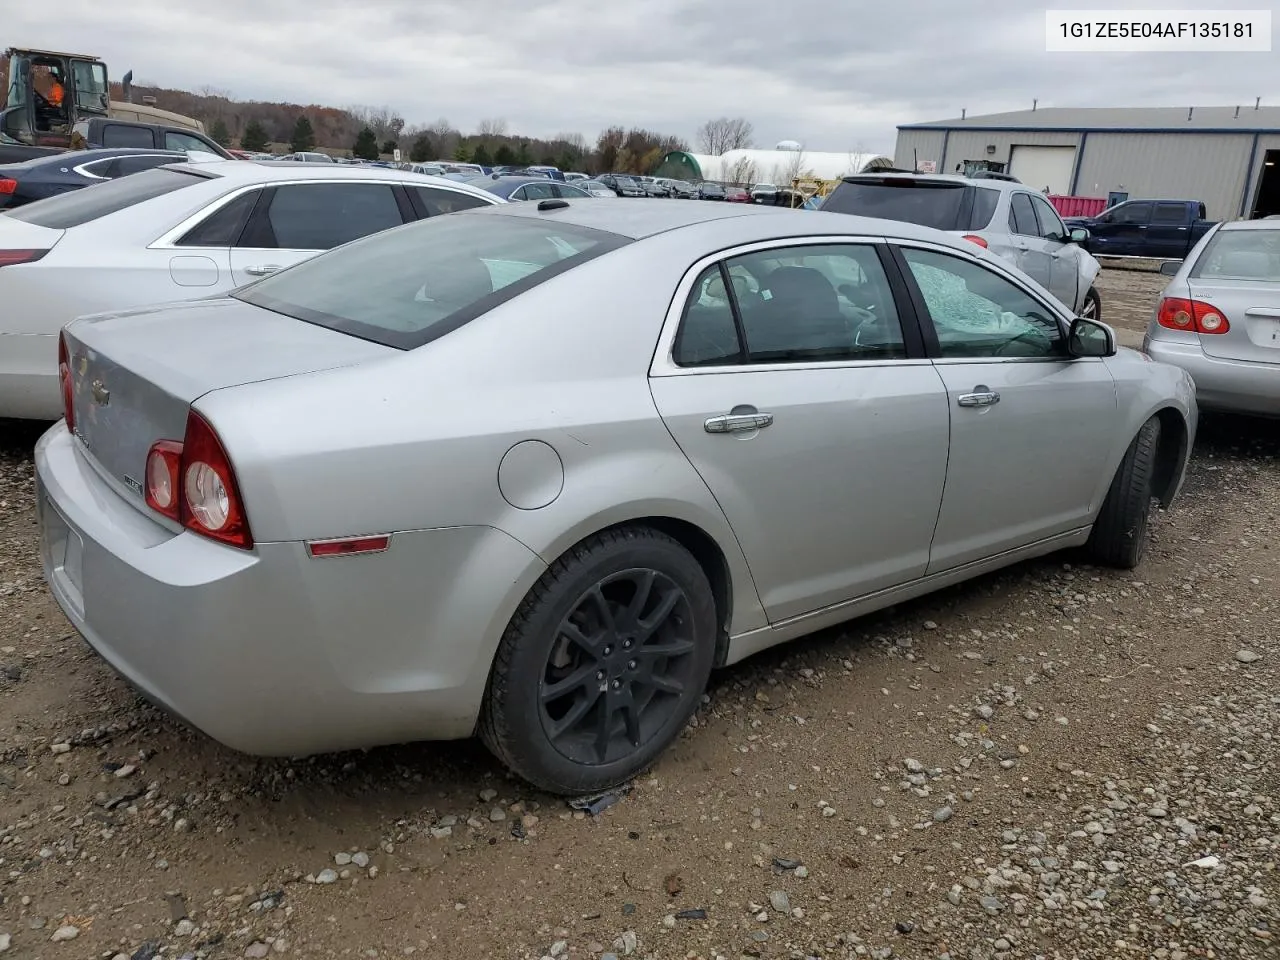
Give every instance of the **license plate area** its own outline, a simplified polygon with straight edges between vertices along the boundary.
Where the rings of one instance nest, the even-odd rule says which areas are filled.
[[[46,568],[59,591],[66,597],[80,617],[84,617],[83,582],[83,566],[84,542],[47,499],[42,501],[42,548]]]

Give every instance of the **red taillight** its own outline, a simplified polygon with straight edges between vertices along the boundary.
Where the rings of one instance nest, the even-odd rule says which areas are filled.
[[[312,541],[307,544],[308,553],[314,558],[345,556],[382,552],[389,548],[390,535],[373,536],[317,541]]]
[[[987,249],[989,246],[986,240],[978,235],[966,234],[962,238],[983,248]]]
[[[154,444],[148,454],[145,472],[145,501],[148,506],[173,520],[180,522],[180,484],[183,444],[176,441],[162,440]]]
[[[9,178],[0,178],[0,195],[11,195],[15,192],[18,185],[16,180]]]
[[[1209,335],[1227,333],[1230,328],[1227,318],[1213,305],[1200,301],[1182,298],[1163,298],[1158,309],[1157,321],[1160,326],[1170,329]]]
[[[74,392],[70,362],[70,355],[66,340],[65,333],[60,333],[58,347],[58,374],[64,410],[64,417],[69,431],[74,431],[75,426],[74,403]]]
[[[45,249],[0,249],[0,267],[11,265],[25,264],[37,261],[44,257],[49,251]]]
[[[251,549],[253,542],[234,470],[222,444],[212,427],[201,415],[191,409],[188,414],[184,439],[181,443],[169,440],[159,441],[152,446],[147,456],[145,498],[149,506],[195,532],[235,547]]]

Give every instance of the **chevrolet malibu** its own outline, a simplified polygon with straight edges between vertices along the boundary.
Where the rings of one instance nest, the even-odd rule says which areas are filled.
[[[83,317],[64,328],[59,348],[66,417],[38,441],[37,468],[44,571],[57,601],[90,646],[143,693],[227,745],[254,754],[291,755],[476,734],[512,769],[541,789],[568,794],[596,791],[635,776],[687,725],[714,668],[819,629],[1030,557],[1079,546],[1100,563],[1132,568],[1141,560],[1152,501],[1168,506],[1180,488],[1196,427],[1195,391],[1183,371],[1117,347],[1109,327],[1071,315],[1042,288],[975,244],[909,224],[759,206],[548,200],[448,214],[355,241],[215,299]]]

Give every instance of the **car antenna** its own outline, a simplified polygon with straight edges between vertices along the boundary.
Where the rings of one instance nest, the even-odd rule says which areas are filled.
[[[544,199],[539,202],[536,209],[541,212],[567,208],[570,206],[565,199]]]

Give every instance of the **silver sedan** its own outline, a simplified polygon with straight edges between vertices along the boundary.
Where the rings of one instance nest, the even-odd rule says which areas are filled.
[[[1262,220],[1220,223],[1202,238],[1183,262],[1162,264],[1162,272],[1174,276],[1162,294],[1144,341],[1144,350],[1155,359],[1185,368],[1195,380],[1199,404],[1207,409],[1266,416],[1280,416],[1280,222]]]
[[[292,755],[475,733],[517,773],[550,792],[585,793],[627,780],[648,765],[688,722],[714,669],[781,642],[1039,554],[1083,546],[1096,561],[1131,568],[1141,560],[1152,501],[1168,505],[1180,488],[1197,421],[1192,383],[1182,371],[1117,348],[1109,327],[1071,316],[1042,288],[976,245],[917,225],[759,206],[551,200],[450,214],[357,241],[215,299],[81,318],[63,330],[60,362],[67,417],[40,440],[36,455],[44,572],[63,611],[100,655],[143,692],[224,743],[250,753]]]

